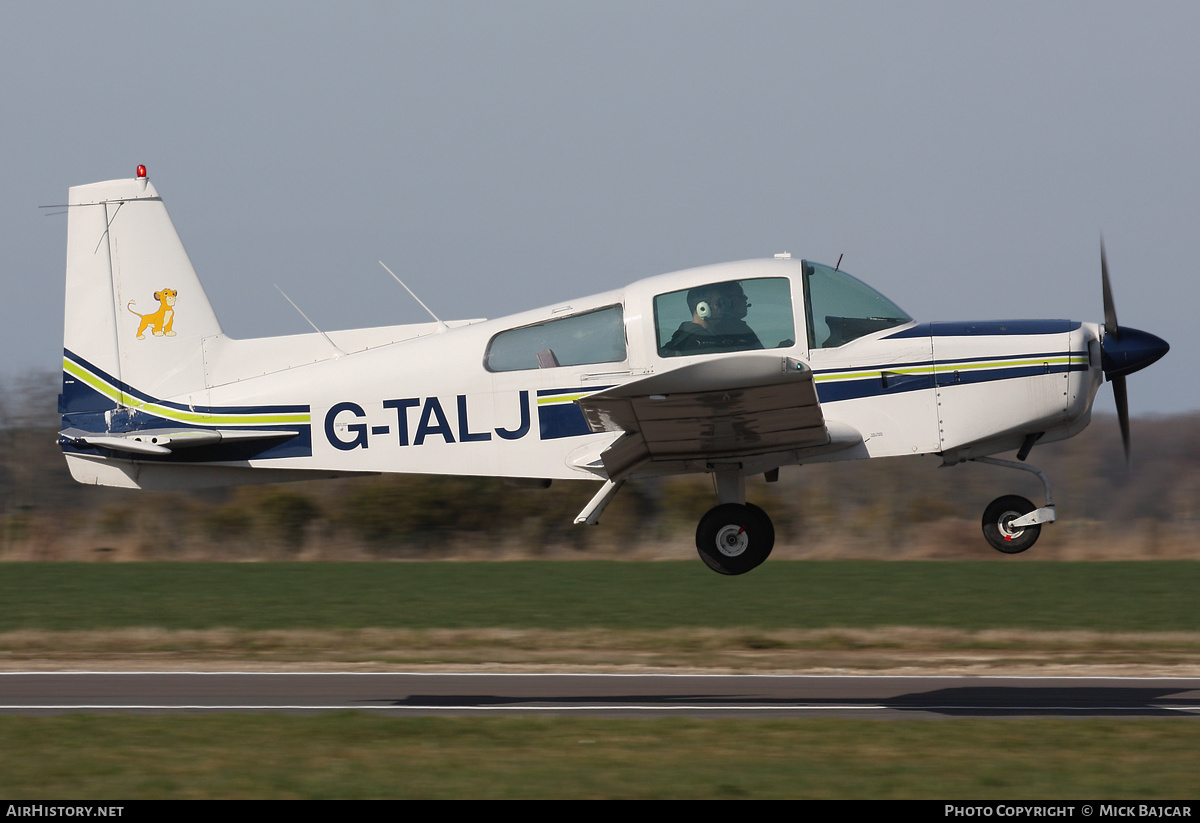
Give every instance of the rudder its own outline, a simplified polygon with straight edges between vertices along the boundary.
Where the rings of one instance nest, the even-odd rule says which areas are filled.
[[[62,409],[63,414],[103,411],[140,404],[130,390],[145,396],[204,404],[207,394],[202,341],[223,333],[163,203],[152,184],[142,177],[72,187],[69,192]]]

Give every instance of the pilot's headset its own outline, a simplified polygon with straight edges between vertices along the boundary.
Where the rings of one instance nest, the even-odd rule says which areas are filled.
[[[715,310],[726,309],[728,301],[718,293],[714,293],[706,290],[705,294],[713,294],[712,298],[707,300],[701,300],[696,303],[695,312],[696,316],[703,320],[710,319],[713,315]]]

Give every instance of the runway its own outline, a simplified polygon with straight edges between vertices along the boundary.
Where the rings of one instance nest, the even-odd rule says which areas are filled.
[[[399,716],[572,714],[592,716],[791,717],[845,717],[895,719],[970,717],[1122,717],[1169,716],[1185,718],[1200,715],[1200,678],[963,677],[611,674],[309,673],[186,672],[0,672],[0,714],[86,712],[193,713],[217,711],[292,712],[363,710]]]

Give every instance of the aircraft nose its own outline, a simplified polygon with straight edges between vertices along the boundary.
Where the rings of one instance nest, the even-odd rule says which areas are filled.
[[[1106,333],[1102,341],[1102,366],[1106,379],[1110,381],[1117,377],[1128,375],[1154,363],[1169,351],[1169,344],[1156,335],[1130,327],[1121,327],[1117,333]]]

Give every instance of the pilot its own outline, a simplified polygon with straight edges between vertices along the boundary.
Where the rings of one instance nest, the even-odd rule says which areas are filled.
[[[763,348],[761,341],[744,320],[750,305],[740,284],[734,281],[696,287],[688,291],[686,298],[688,306],[692,313],[692,320],[683,322],[664,349],[677,354],[738,351]]]
[[[736,347],[736,350],[759,349],[765,348],[757,335],[744,320],[751,305],[740,283],[734,280],[714,286],[719,296],[720,311],[710,326],[716,334],[726,338],[727,344]]]

